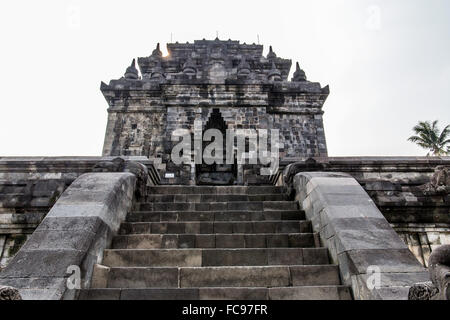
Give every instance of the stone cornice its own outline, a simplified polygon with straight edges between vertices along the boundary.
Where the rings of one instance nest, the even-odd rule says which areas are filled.
[[[297,87],[281,84],[274,85],[268,84],[245,84],[247,85],[233,84],[220,85],[216,84],[200,84],[196,85],[180,84],[163,84],[158,86],[158,90],[146,90],[142,88],[127,88],[114,89],[102,84],[102,92],[110,107],[109,111],[128,111],[133,112],[140,111],[159,112],[153,109],[158,106],[224,106],[239,107],[248,106],[255,107],[262,106],[273,107],[272,113],[319,113],[329,93],[328,87],[320,88],[320,84],[312,84],[314,91],[304,92]]]

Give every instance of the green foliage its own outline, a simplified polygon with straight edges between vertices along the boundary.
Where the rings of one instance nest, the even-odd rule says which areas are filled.
[[[438,121],[437,119],[431,123],[430,121],[420,121],[413,129],[416,135],[410,136],[407,140],[415,143],[421,147],[425,149],[429,150],[427,156],[431,155],[438,156],[446,155],[450,154],[450,125],[447,125],[441,133],[437,125]]]

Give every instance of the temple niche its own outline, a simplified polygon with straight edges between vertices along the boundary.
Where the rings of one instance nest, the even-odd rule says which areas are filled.
[[[235,154],[233,157],[234,160],[232,164],[226,162],[226,139],[222,138],[222,145],[217,148],[214,148],[212,155],[220,159],[217,164],[217,161],[211,164],[206,163],[196,164],[196,183],[200,185],[204,184],[221,185],[233,185],[237,180],[237,164]],[[204,130],[214,129],[219,131],[222,137],[226,137],[226,131],[228,127],[221,114],[218,108],[212,110],[209,118],[206,123]],[[212,145],[215,141],[210,142],[206,141],[203,141],[202,146],[202,152],[203,154],[208,145]],[[215,152],[219,152],[216,156]]]

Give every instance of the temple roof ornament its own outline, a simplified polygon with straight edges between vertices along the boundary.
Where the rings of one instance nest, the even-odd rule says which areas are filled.
[[[298,82],[302,81],[306,81],[307,80],[305,72],[300,67],[298,62],[296,62],[296,69],[293,75],[292,80],[293,81]]]
[[[160,49],[160,43],[157,43],[156,49],[154,49],[151,56],[154,57],[162,57],[162,53]]]
[[[272,47],[271,45],[269,48],[269,53],[267,55],[267,59],[271,60],[272,59],[276,58],[278,56],[273,52]]]
[[[272,67],[268,74],[268,79],[271,81],[282,81],[281,74],[281,73],[277,68],[274,62],[272,60]]]
[[[320,84],[307,81],[303,71],[298,65],[293,76],[289,77],[291,67],[294,68],[290,59],[285,59],[277,56],[270,46],[268,53],[264,54],[264,46],[257,44],[243,44],[233,40],[222,40],[215,38],[211,40],[196,40],[192,43],[167,43],[167,49],[168,55],[164,57],[158,44],[150,56],[137,58],[135,68],[131,67],[127,72],[123,80],[131,80],[136,78],[144,83],[150,80],[154,83],[158,79],[165,83],[192,83],[192,81],[209,81],[214,78],[217,83],[227,81],[231,83],[236,80],[249,79],[256,82],[266,83],[275,81],[288,82],[292,80],[291,87],[303,90],[321,92]],[[134,80],[125,85],[139,86],[138,81]]]
[[[136,67],[136,61],[137,60],[133,59],[131,65],[127,68],[125,73],[124,76],[126,79],[135,80],[139,79],[139,76],[138,71]]]

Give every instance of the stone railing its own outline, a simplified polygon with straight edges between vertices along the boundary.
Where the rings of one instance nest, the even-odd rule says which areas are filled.
[[[87,173],[80,176],[67,188],[29,239],[12,260],[0,274],[0,287],[7,286],[17,288],[23,299],[75,299],[78,291],[76,289],[88,287],[91,279],[94,264],[101,260],[102,251],[110,245],[111,239],[118,229],[131,207],[135,189],[136,179],[135,174],[127,172],[102,172],[100,173]],[[8,289],[4,292],[12,292]]]
[[[159,175],[150,160],[145,157],[139,156],[127,157],[0,157],[0,270],[5,267],[30,236],[68,186],[83,173],[111,171],[116,172],[129,171],[138,175],[142,173],[147,175],[147,184],[152,185],[159,183]]]
[[[443,244],[450,243],[450,206],[449,183],[450,157],[327,157],[329,158],[289,159],[280,160],[280,170],[283,169],[283,179],[278,179],[277,183],[292,186],[293,177],[299,172],[342,172],[350,175],[358,181],[390,224],[422,264],[427,267],[427,262],[432,251]]]
[[[332,262],[338,264],[342,280],[344,284],[351,286],[355,299],[407,299],[409,288],[415,283],[429,280],[428,272],[423,268],[402,240],[398,236],[361,186],[352,176],[342,173],[320,172],[300,172],[291,180],[296,199],[306,213],[307,218],[311,220],[314,231],[319,233],[322,244],[328,247]]]

